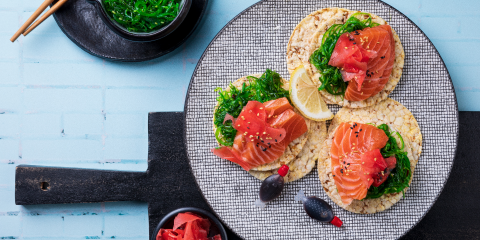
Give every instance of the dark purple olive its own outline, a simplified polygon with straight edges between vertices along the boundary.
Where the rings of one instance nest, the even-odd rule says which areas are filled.
[[[333,214],[332,207],[328,203],[323,200],[319,198],[314,196],[306,197],[304,194],[303,190],[300,190],[298,194],[295,197],[295,201],[302,201],[303,203],[304,209],[309,216],[314,219],[321,222],[328,222],[338,227],[341,227],[343,223],[340,219]]]
[[[284,178],[278,174],[274,174],[265,179],[262,184],[260,188],[259,196],[261,201],[263,202],[267,202],[271,201],[276,198],[280,195],[284,187]]]

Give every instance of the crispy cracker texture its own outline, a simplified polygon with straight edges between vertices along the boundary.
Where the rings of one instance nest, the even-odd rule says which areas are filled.
[[[327,136],[326,122],[324,121],[320,122],[312,121],[311,126],[308,133],[308,139],[305,145],[302,150],[295,158],[295,159],[288,164],[289,168],[289,172],[285,177],[285,182],[291,182],[300,179],[310,173],[315,166],[316,162],[319,157],[320,152]],[[274,169],[269,171],[254,171],[252,170],[248,172],[256,178],[263,181],[266,178],[272,175],[277,173],[278,169]]]
[[[327,29],[334,24],[342,24],[353,14],[360,11],[353,11],[341,8],[325,8],[312,13],[302,20],[295,28],[290,38],[287,48],[287,67],[290,74],[299,66],[303,64],[311,78],[318,82],[320,74],[316,68],[309,62],[309,58],[313,53],[317,49],[321,46],[321,40]],[[381,101],[385,100],[394,89],[398,83],[402,74],[403,70],[405,54],[402,45],[398,36],[392,27],[395,43],[395,59],[392,72],[388,81],[383,90],[368,99],[361,101],[350,101],[346,100],[341,97],[330,94],[323,89],[321,93],[327,104],[336,104],[351,108],[359,108],[371,106]],[[373,21],[382,25],[388,23],[378,16],[371,14]]]
[[[289,144],[286,149],[283,155],[278,159],[270,163],[262,165],[251,169],[257,171],[267,171],[280,168],[283,164],[288,164],[301,152],[307,141],[308,137],[308,131],[296,139]],[[247,75],[237,80],[232,83],[237,89],[241,89],[243,84],[244,83],[248,84]],[[306,123],[309,130],[311,127],[311,120],[305,118]],[[288,82],[282,78],[284,84],[284,88],[288,91]],[[248,76],[253,76],[258,78],[263,74],[253,74]],[[216,128],[213,123],[213,131],[215,132]],[[229,91],[231,87],[227,87],[226,90]],[[297,109],[293,109],[298,113],[299,113]]]
[[[383,211],[389,208],[403,197],[403,193],[388,194],[376,199],[353,200],[351,204],[347,206],[342,202],[340,196],[337,191],[331,170],[331,164],[330,151],[335,131],[339,125],[344,122],[372,123],[378,125],[386,123],[393,131],[398,131],[404,139],[405,145],[410,162],[412,174],[411,183],[414,171],[422,150],[422,135],[418,123],[410,111],[401,104],[389,98],[373,106],[359,109],[342,108],[333,119],[328,130],[328,134],[320,154],[317,165],[319,178],[326,193],[336,204],[345,209],[354,213],[369,214]],[[408,198],[408,190],[404,196]]]

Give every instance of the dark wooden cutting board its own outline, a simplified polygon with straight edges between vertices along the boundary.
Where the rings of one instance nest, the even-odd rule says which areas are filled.
[[[135,172],[47,167],[24,165],[18,166],[16,170],[15,199],[17,205],[97,202],[116,201],[141,201],[148,202],[150,230],[150,236],[161,218],[169,212],[181,207],[197,207],[212,211],[204,199],[191,172],[185,150],[184,139],[184,116],[182,112],[149,113],[149,141],[148,170],[144,172]],[[480,118],[480,112],[460,112],[460,135],[456,158],[453,167],[449,180],[438,200],[422,221],[401,239],[480,239],[480,189],[480,179],[477,175],[480,171],[480,165],[477,160],[480,155],[480,127],[477,123]],[[240,239],[239,237],[227,229],[229,239]]]

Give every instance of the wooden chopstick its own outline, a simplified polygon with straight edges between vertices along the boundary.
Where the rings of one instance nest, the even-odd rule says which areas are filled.
[[[20,28],[12,37],[9,41],[14,42],[28,27],[51,3],[55,0],[45,0],[40,6],[28,19]]]
[[[27,29],[23,34],[25,36],[33,30],[47,18],[60,8],[63,4],[67,2],[69,0],[60,0],[55,4],[44,14]]]

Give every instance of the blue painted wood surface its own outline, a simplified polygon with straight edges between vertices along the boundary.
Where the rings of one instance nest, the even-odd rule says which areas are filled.
[[[0,1],[0,209],[0,239],[148,239],[147,204],[137,202],[30,206],[15,206],[14,201],[14,169],[17,164],[31,164],[56,166],[144,171],[147,167],[147,113],[155,111],[182,111],[187,87],[192,73],[201,55],[216,33],[232,18],[257,0],[211,0],[205,18],[191,38],[177,50],[159,59],[142,63],[117,63],[105,61],[83,52],[62,33],[51,17],[27,37],[11,44],[8,39],[44,0],[23,0],[19,1]],[[387,2],[411,18],[427,35],[434,43],[447,65],[454,83],[460,110],[479,111],[480,89],[480,26],[480,1],[472,0],[387,0]]]

